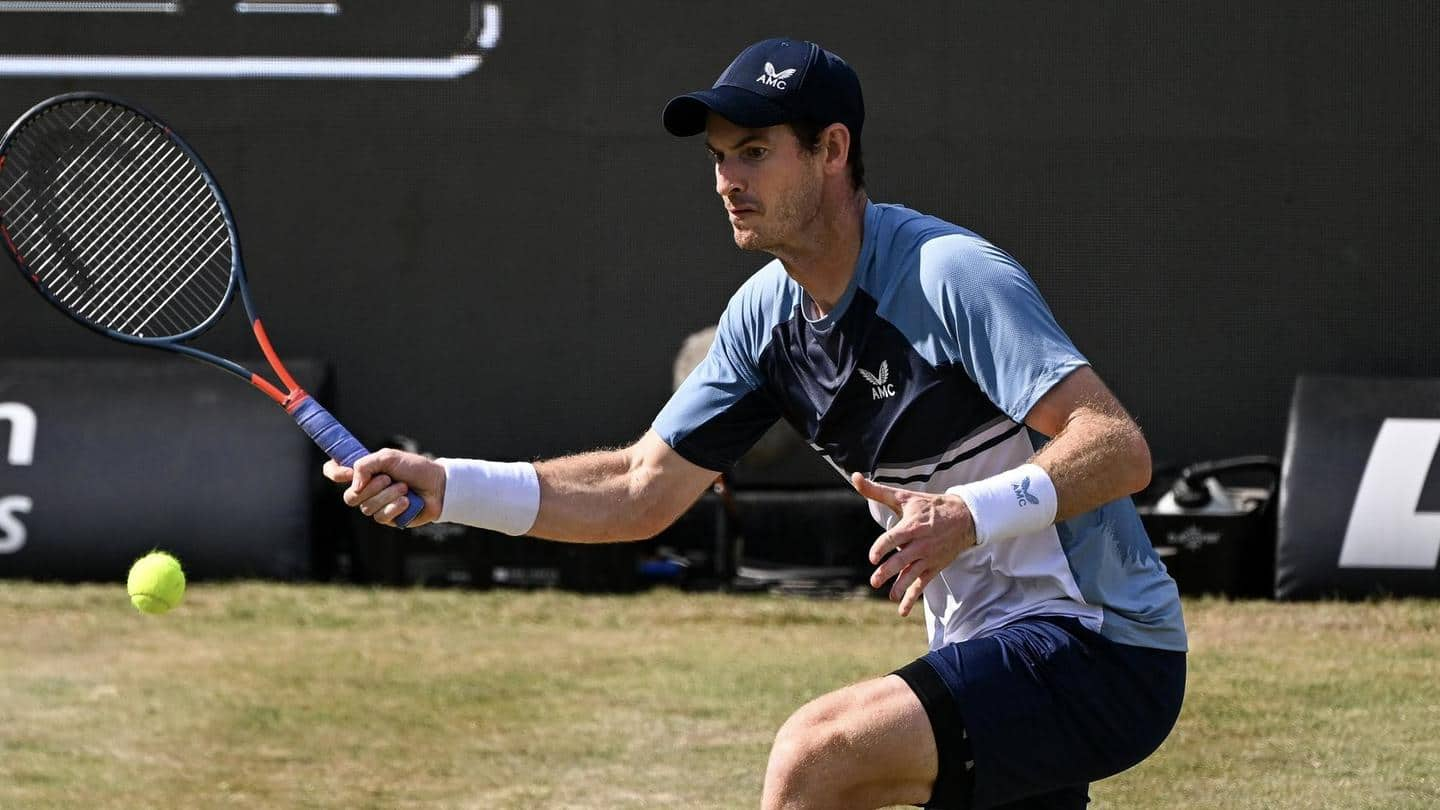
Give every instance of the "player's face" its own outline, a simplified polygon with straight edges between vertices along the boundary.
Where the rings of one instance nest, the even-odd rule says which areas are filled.
[[[712,113],[707,120],[706,145],[714,164],[716,189],[726,209],[735,242],[741,249],[774,251],[795,243],[806,227],[819,215],[823,174],[820,158],[806,150],[787,124],[758,129],[742,127]]]

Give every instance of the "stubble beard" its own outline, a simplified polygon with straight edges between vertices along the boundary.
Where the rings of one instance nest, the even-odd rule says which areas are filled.
[[[741,250],[775,252],[795,242],[797,237],[818,214],[820,203],[821,187],[818,180],[814,181],[807,176],[773,205],[768,207],[760,222],[749,228],[732,227],[734,242]]]

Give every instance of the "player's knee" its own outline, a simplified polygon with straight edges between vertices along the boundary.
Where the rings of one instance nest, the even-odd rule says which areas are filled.
[[[765,779],[766,785],[764,807],[768,810],[831,807],[835,806],[837,796],[843,796],[849,785],[843,777],[844,768],[837,768],[839,756],[845,747],[845,734],[832,711],[812,703],[795,712],[781,727],[772,746]]]

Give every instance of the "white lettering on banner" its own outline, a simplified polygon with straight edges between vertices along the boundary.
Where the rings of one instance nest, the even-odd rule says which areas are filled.
[[[120,54],[0,54],[0,77],[90,77],[166,79],[215,79],[408,80],[457,80],[473,73],[482,65],[483,53],[498,47],[501,34],[501,9],[498,3],[471,1],[469,30],[465,35],[466,48],[450,55],[409,57],[401,56],[370,57],[364,56],[179,55],[171,56]],[[336,3],[235,3],[235,11],[240,14],[280,12],[329,14],[328,7],[340,11]],[[180,14],[182,4],[171,2],[132,3],[90,4],[101,7],[77,10],[100,11],[104,10]],[[0,0],[0,11],[54,12],[72,13],[85,4],[43,3],[17,3],[13,0]]]
[[[9,421],[9,435],[5,457],[6,463],[12,466],[28,466],[33,464],[37,427],[37,418],[34,410],[27,405],[17,402],[0,402],[0,421]],[[25,527],[15,515],[19,513],[29,513],[33,507],[33,500],[25,495],[0,497],[0,554],[15,553],[25,546],[27,535]]]
[[[0,554],[9,554],[17,552],[24,547],[27,535],[25,526],[15,517],[15,513],[29,513],[33,506],[32,500],[25,496],[0,497]]]
[[[1362,477],[1346,530],[1339,558],[1340,568],[1396,568],[1435,569],[1440,551],[1440,512],[1416,512],[1416,506],[1440,441],[1440,420],[1406,419],[1385,419],[1376,439]]]
[[[37,420],[34,410],[20,402],[5,402],[0,404],[0,420],[10,422],[10,432],[6,460],[10,466],[27,466],[33,464],[33,458]]]

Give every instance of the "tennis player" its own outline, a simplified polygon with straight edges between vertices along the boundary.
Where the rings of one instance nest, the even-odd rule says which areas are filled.
[[[1148,484],[1151,461],[1142,433],[1057,323],[1027,273],[1011,256],[971,231],[900,206],[868,200],[860,149],[864,112],[859,78],[841,58],[809,42],[772,38],[744,49],[711,88],[676,97],[664,108],[663,123],[676,136],[702,135],[737,246],[776,257],[742,285],[723,312],[709,353],[633,446],[532,463],[426,458],[388,449],[359,460],[352,471],[329,462],[326,476],[349,485],[343,499],[384,524],[408,505],[406,480],[427,504],[414,526],[435,519],[558,540],[620,541],[650,537],[671,523],[777,419],[786,419],[867,498],[882,532],[869,551],[874,587],[895,578],[889,594],[903,616],[922,603],[930,651],[892,674],[822,695],[794,713],[777,733],[764,779],[763,808],[872,808],[905,803],[938,808],[1081,808],[1088,802],[1088,784],[1134,766],[1160,746],[1178,716],[1184,691],[1186,635],[1176,586],[1155,555],[1128,496]],[[1038,448],[1026,428],[1049,438]]]

